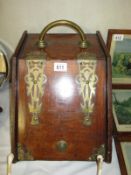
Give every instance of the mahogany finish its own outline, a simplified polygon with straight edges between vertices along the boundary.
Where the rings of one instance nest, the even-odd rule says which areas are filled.
[[[12,58],[12,93],[11,102],[12,144],[12,151],[15,156],[15,161],[20,160],[19,145],[22,145],[25,153],[29,152],[33,158],[33,160],[90,160],[90,158],[103,144],[105,147],[105,152],[104,161],[109,162],[111,161],[112,130],[111,101],[111,67],[110,58],[102,38],[99,32],[95,34],[88,34],[86,35],[90,45],[88,49],[82,49],[78,47],[79,37],[77,34],[47,34],[46,39],[48,42],[48,46],[44,49],[39,49],[37,44],[39,36],[38,34],[29,34],[25,31]],[[25,80],[25,77],[27,73],[27,68],[25,59],[27,55],[32,52],[44,52],[47,54],[44,72],[47,77],[47,82],[44,89],[44,94],[42,98],[42,110],[39,116],[40,123],[37,125],[31,125],[31,114],[28,108],[29,97],[27,96],[27,92]],[[97,60],[96,73],[98,77],[98,82],[96,86],[96,94],[93,99],[94,105],[94,109],[91,115],[92,123],[90,126],[84,126],[83,121],[84,115],[80,107],[81,98],[75,81],[79,71],[76,58],[78,54],[86,51],[95,55]],[[67,63],[68,67],[67,72],[54,72],[53,66],[55,62],[62,62]],[[62,140],[66,141],[67,147],[64,152],[57,149],[57,143]],[[66,84],[71,83],[72,92],[70,93],[66,92],[69,88]],[[65,83],[62,87],[63,91],[58,85],[61,80]],[[22,160],[27,160],[26,155]]]

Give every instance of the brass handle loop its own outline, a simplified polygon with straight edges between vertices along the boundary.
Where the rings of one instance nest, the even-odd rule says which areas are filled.
[[[45,40],[45,36],[47,32],[48,31],[52,28],[58,26],[67,26],[75,30],[79,33],[81,39],[80,46],[82,48],[87,48],[89,44],[87,40],[86,39],[85,35],[83,31],[80,27],[81,26],[79,26],[75,23],[71,21],[65,20],[58,20],[53,22],[52,22],[47,25],[42,31],[39,38],[39,48],[43,48],[46,47],[47,44]]]

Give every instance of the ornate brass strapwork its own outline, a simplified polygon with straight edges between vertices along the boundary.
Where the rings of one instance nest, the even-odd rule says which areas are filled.
[[[97,156],[100,155],[104,158],[105,156],[105,145],[103,144],[100,146],[101,147],[93,151],[95,152],[87,159],[91,161],[96,161],[97,160]]]
[[[18,160],[34,160],[33,156],[32,156],[30,151],[28,150],[27,149],[24,145],[18,144]]]
[[[42,105],[42,101],[41,101],[44,94],[44,88],[47,81],[47,78],[45,74],[44,75],[45,59],[45,55],[39,54],[41,55],[28,55],[26,59],[26,63],[28,72],[26,76],[25,77],[26,86],[27,92],[27,96],[29,96],[30,101],[28,103],[29,112],[32,114],[32,119],[31,124],[34,125],[39,124],[39,115],[41,111]]]
[[[95,56],[93,55],[88,54],[87,52],[84,52],[80,54],[79,53],[77,61],[79,65],[79,74],[76,78],[76,82],[79,86],[79,92],[82,97],[81,107],[83,112],[85,115],[84,120],[84,124],[88,126],[89,125],[91,125],[91,119],[90,115],[93,111],[94,106],[93,99],[94,95],[95,97],[96,91],[96,86],[98,79],[98,78],[95,72],[96,70],[96,66],[97,62]]]

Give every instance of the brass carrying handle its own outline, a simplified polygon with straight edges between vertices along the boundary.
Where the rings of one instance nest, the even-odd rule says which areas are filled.
[[[86,39],[85,35],[83,31],[80,27],[81,26],[79,26],[75,23],[71,21],[65,20],[59,20],[52,22],[47,25],[42,31],[39,38],[39,48],[45,48],[47,44],[45,40],[45,36],[48,30],[49,30],[54,27],[59,26],[67,26],[75,30],[79,33],[81,40],[80,44],[80,48],[87,48],[89,44],[87,40]]]

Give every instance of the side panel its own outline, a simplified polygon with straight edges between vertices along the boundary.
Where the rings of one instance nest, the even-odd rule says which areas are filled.
[[[106,132],[106,156],[105,160],[108,162],[111,162],[112,158],[112,130],[113,124],[112,119],[113,121],[112,116],[112,77],[111,62],[111,58],[106,47],[105,48],[105,44],[100,33],[101,32],[97,32],[97,35],[99,39],[101,46],[105,55],[106,61],[106,121],[107,119],[106,123],[107,127]]]

